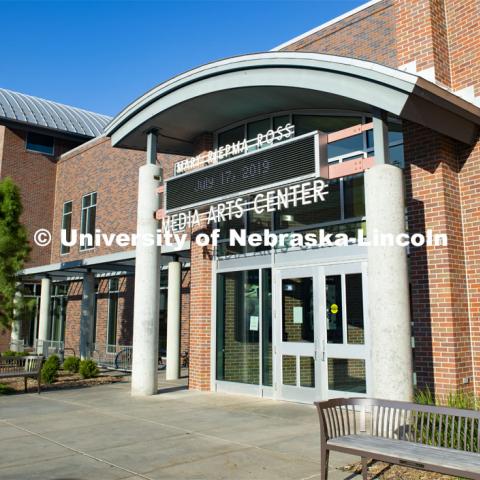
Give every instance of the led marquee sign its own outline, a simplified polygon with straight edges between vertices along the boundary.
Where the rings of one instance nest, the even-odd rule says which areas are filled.
[[[313,132],[278,143],[265,148],[244,154],[192,172],[172,177],[166,181],[166,211],[169,213],[218,201],[234,195],[249,194],[274,186],[305,179],[323,176],[323,167],[327,164],[326,153],[326,135],[319,132]]]

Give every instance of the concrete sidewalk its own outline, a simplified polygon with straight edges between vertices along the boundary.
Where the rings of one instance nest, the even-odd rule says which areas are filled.
[[[319,437],[316,411],[311,406],[265,400],[242,396],[192,392],[185,389],[184,382],[162,382],[159,395],[148,398],[132,398],[129,393],[129,384],[125,383],[58,391],[0,397],[0,479],[5,480],[40,479],[44,480],[175,479],[217,480],[222,479],[297,480],[319,478]],[[347,456],[332,455],[330,480],[357,478],[334,468],[357,460]]]

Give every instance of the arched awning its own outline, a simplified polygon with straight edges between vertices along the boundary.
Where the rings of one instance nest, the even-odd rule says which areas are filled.
[[[200,133],[213,131],[243,119],[279,111],[299,109],[338,109],[368,113],[380,109],[430,128],[465,143],[474,143],[480,123],[480,109],[472,104],[421,77],[377,64],[345,57],[308,53],[286,52],[269,52],[230,58],[207,64],[177,76],[157,86],[124,109],[106,128],[106,134],[111,137],[113,146],[145,150],[145,133],[153,128],[159,129],[159,151],[187,155],[192,154],[193,141]]]

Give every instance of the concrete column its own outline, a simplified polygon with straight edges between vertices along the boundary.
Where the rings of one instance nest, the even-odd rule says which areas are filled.
[[[369,314],[373,396],[378,398],[411,401],[413,396],[413,384],[409,287],[406,248],[398,246],[368,246],[368,308]],[[365,173],[365,193],[367,230],[368,240],[372,241],[374,235],[390,234],[397,235],[405,232],[405,206],[403,173],[400,168],[390,165],[384,164],[375,166]]]
[[[146,396],[156,394],[158,387],[158,334],[159,312],[160,253],[160,247],[155,245],[149,245],[141,240],[147,235],[156,236],[158,223],[154,216],[160,205],[160,198],[157,191],[160,184],[161,168],[153,162],[153,156],[156,152],[156,134],[152,132],[147,135],[147,164],[140,167],[137,210],[137,232],[138,238],[136,250],[133,337],[132,378],[131,395]]]
[[[90,358],[93,346],[93,322],[95,293],[95,286],[94,273],[89,272],[84,274],[83,281],[80,326],[80,358],[83,359]]]
[[[47,277],[41,280],[41,294],[40,299],[39,314],[38,343],[37,353],[43,353],[43,341],[48,340],[49,338],[50,311],[51,291],[51,279]]]
[[[177,261],[173,261],[168,263],[168,292],[167,315],[167,353],[166,376],[166,380],[177,380],[180,376],[180,341],[181,319],[181,263]]]
[[[21,316],[19,311],[18,306],[22,299],[22,293],[18,290],[16,290],[14,298],[14,304],[13,319],[11,329],[10,346],[10,350],[15,351],[23,351],[23,346],[20,345],[21,339]]]

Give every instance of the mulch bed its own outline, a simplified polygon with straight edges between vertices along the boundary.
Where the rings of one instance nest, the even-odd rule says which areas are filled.
[[[49,385],[41,384],[41,391],[48,391],[69,388],[76,388],[87,387],[105,384],[117,383],[125,380],[125,376],[116,372],[101,371],[97,378],[82,379],[80,375],[64,371],[59,371],[58,379],[54,383]],[[0,383],[6,386],[0,390],[0,394],[7,394],[24,393],[24,378],[12,378],[10,379],[2,379]],[[37,381],[33,379],[28,379],[27,389],[29,393],[37,392]]]
[[[451,480],[457,477],[453,477],[439,474],[395,465],[391,465],[381,462],[371,462],[369,465],[369,480],[377,479],[382,480]],[[361,475],[362,467],[361,463],[357,463],[355,464],[346,466],[341,470],[355,473]]]

